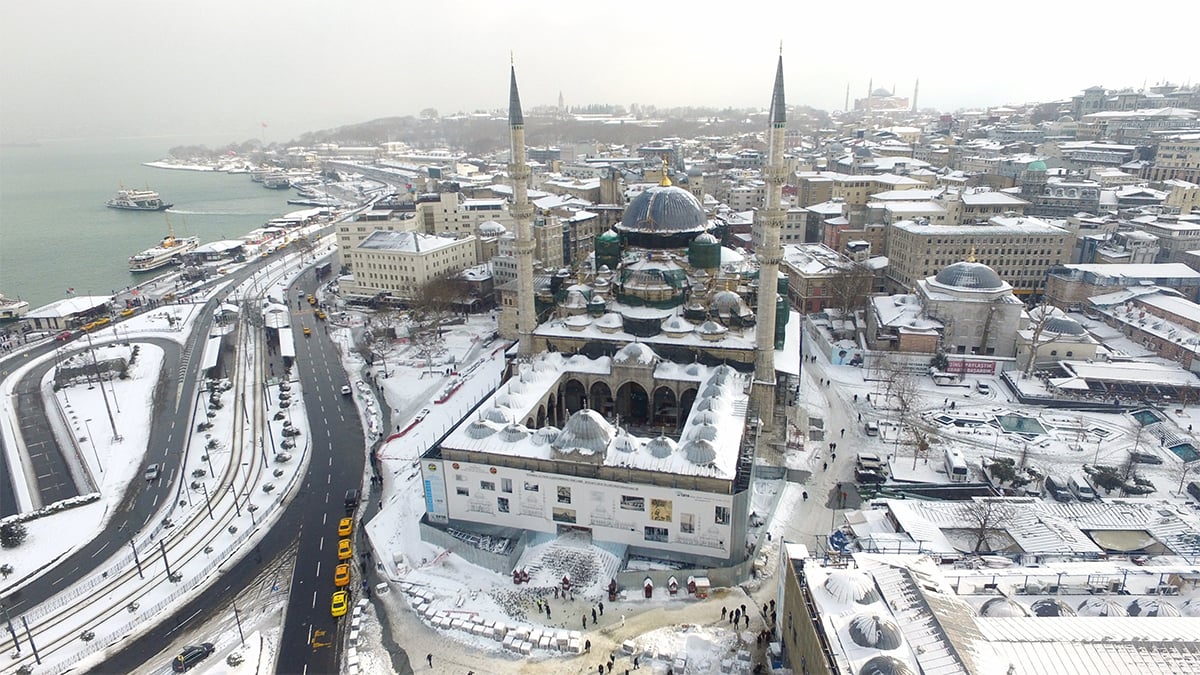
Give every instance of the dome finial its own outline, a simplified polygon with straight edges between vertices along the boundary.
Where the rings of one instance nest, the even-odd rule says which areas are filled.
[[[672,185],[672,183],[668,175],[668,161],[665,155],[662,158],[662,177],[659,184],[662,187],[668,187]]]
[[[967,262],[973,263],[977,262],[975,254],[976,249],[973,245],[967,258]]]

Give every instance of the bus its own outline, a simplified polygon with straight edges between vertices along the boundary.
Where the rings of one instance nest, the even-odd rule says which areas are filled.
[[[968,470],[966,462],[959,450],[952,448],[946,448],[944,455],[944,460],[946,472],[950,481],[957,483],[964,483],[968,481]]]
[[[315,274],[317,279],[321,279],[327,276],[331,273],[331,263],[325,262],[315,267]]]

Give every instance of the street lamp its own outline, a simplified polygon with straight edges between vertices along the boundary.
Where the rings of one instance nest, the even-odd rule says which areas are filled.
[[[88,439],[93,449],[93,451],[100,473],[105,472],[98,456],[98,454],[90,428],[89,422],[91,421],[91,417],[84,420],[85,428],[88,434]]]

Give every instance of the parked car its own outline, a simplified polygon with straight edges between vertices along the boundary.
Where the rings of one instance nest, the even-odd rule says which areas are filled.
[[[161,472],[161,466],[156,463],[148,465],[144,473],[144,478],[148,481],[152,481],[158,478]]]
[[[349,539],[340,539],[338,546],[338,560],[346,560],[352,558],[352,551],[351,544]]]
[[[341,385],[341,394],[345,396],[351,395],[352,391],[351,387],[348,385]]]
[[[990,385],[984,382],[976,382],[976,387],[977,391],[981,394],[986,395],[990,394]]]
[[[187,646],[172,660],[172,670],[175,672],[184,672],[190,669],[209,656],[215,651],[213,644],[205,642],[199,645]]]
[[[1072,496],[1067,484],[1067,480],[1057,476],[1046,476],[1044,483],[1045,489],[1056,501],[1063,502],[1068,502],[1072,501]]]
[[[855,481],[860,484],[882,484],[888,479],[883,474],[876,471],[859,469],[855,471]]]
[[[346,614],[348,603],[348,593],[345,591],[337,591],[332,595],[331,610],[331,615],[334,617],[340,617]]]
[[[871,421],[866,423],[864,427],[867,436],[878,436],[880,432],[879,423]]]
[[[353,519],[349,517],[345,517],[340,519],[338,527],[338,533],[340,537],[347,537],[352,533],[353,525]]]
[[[1157,455],[1151,453],[1130,451],[1132,462],[1158,465],[1163,464],[1163,459]]]
[[[335,566],[335,586],[340,587],[348,586],[350,582],[350,564],[345,563]]]

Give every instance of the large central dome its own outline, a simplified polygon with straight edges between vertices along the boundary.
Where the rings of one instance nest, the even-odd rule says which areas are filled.
[[[944,285],[959,288],[985,290],[991,290],[1003,288],[1005,284],[993,269],[981,263],[964,261],[951,264],[940,271],[935,277],[936,281]]]
[[[700,202],[688,191],[678,187],[658,185],[647,189],[635,197],[626,208],[621,221],[614,229],[625,235],[632,245],[653,248],[681,248],[686,246],[691,239],[705,230],[707,218]]]

